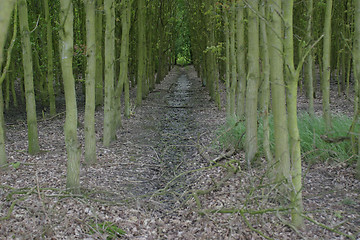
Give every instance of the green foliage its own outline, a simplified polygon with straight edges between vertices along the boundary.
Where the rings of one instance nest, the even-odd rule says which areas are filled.
[[[332,119],[332,129],[330,133],[326,134],[325,123],[321,117],[311,117],[307,114],[302,114],[299,119],[299,127],[301,142],[301,146],[303,154],[303,158],[308,161],[312,162],[333,160],[344,161],[350,158],[352,154],[350,141],[345,139],[340,141],[340,138],[347,137],[350,126],[352,122],[352,119],[346,116],[342,115],[334,116]],[[330,139],[339,139],[339,141],[325,141],[324,138]]]
[[[179,55],[176,62],[178,63],[176,64],[183,66],[187,65],[191,63],[191,61],[185,57],[184,57],[180,55]]]
[[[326,133],[325,125],[322,117],[311,117],[307,114],[301,114],[298,118],[298,125],[300,134],[302,155],[303,160],[312,163],[323,161],[327,162],[333,160],[342,162],[352,158],[352,151],[348,133],[352,122],[351,118],[343,115],[333,116],[332,121],[332,130],[330,133]],[[233,118],[229,119],[225,125],[219,128],[218,132],[219,146],[225,149],[232,147],[234,147],[239,150],[243,150],[245,142],[245,122],[242,120],[238,121]],[[273,121],[272,115],[269,119],[270,129],[271,152],[274,150]],[[263,138],[263,128],[262,119],[259,119],[258,126],[258,138],[261,142]],[[261,143],[259,143],[259,154],[263,155],[264,152]],[[353,161],[357,160],[353,157]]]
[[[95,223],[93,222],[89,224],[90,228],[90,234],[95,234],[93,233],[98,232],[102,234],[106,234],[107,235],[106,239],[109,240],[122,238],[121,237],[126,234],[126,232],[113,223],[108,221],[104,221],[106,222],[99,223]]]
[[[15,162],[11,164],[12,166],[15,170],[19,168],[21,164],[20,162]]]

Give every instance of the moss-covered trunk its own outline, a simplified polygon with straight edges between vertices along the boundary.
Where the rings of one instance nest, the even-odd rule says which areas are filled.
[[[291,212],[293,226],[299,228],[303,226],[303,219],[301,215],[303,211],[302,194],[302,180],[301,157],[300,139],[297,118],[297,91],[300,68],[295,70],[294,61],[293,31],[293,0],[283,0],[284,20],[285,27],[284,28],[284,33],[286,37],[284,39],[284,50],[286,71],[287,83],[287,99],[288,121],[288,125],[290,140],[290,152],[292,185],[291,192],[291,202],[293,208]],[[301,62],[299,66],[301,68]]]
[[[33,76],[33,65],[31,45],[30,38],[30,34],[28,22],[28,13],[26,0],[18,0],[19,15],[19,19],[21,36],[22,48],[22,52],[24,72],[24,84],[25,90],[26,106],[28,130],[28,150],[29,154],[37,154],[40,150],[38,139],[37,119],[36,114],[36,108],[34,87]]]
[[[259,63],[259,21],[257,15],[253,11],[258,12],[258,0],[250,0],[248,2],[250,6],[248,9],[248,72],[247,77],[246,100],[246,109],[245,113],[246,119],[246,141],[245,148],[246,154],[246,158],[249,168],[251,162],[255,157],[258,150],[257,135],[257,114],[258,94],[259,70],[260,72]]]
[[[113,105],[114,97],[114,76],[115,72],[114,68],[115,60],[115,5],[114,0],[105,0],[104,4],[105,16],[106,20],[105,41],[105,82],[104,115],[103,138],[103,146],[109,146],[111,142],[115,139],[116,133],[115,129],[114,120],[114,103]]]
[[[73,6],[71,0],[61,0],[60,3],[61,8],[60,13],[60,26],[63,26],[60,30],[60,56],[64,88],[66,107],[66,117],[64,129],[65,135],[65,141],[67,152],[67,174],[66,187],[74,193],[80,193],[80,148],[77,135],[77,108],[75,88],[75,82],[73,74],[73,68],[72,64],[73,54]]]
[[[7,36],[8,28],[11,17],[12,12],[14,5],[15,0],[2,0],[0,3],[0,70],[1,68],[3,63],[4,47]],[[0,116],[0,166],[6,165],[7,161],[6,151],[5,149],[4,124],[3,119],[4,121],[3,115],[4,109],[1,109],[4,107],[0,105],[0,113],[3,116]]]
[[[46,25],[47,37],[47,89],[49,98],[50,114],[52,116],[56,114],[55,94],[54,89],[54,77],[53,70],[54,66],[53,59],[53,45],[52,28],[49,10],[49,5],[48,0],[43,0],[45,16]]]
[[[270,56],[270,76],[272,100],[272,107],[274,119],[274,132],[275,154],[275,158],[273,163],[270,163],[270,166],[274,166],[275,168],[272,174],[275,180],[280,181],[285,178],[288,179],[290,172],[290,163],[288,139],[287,118],[286,108],[285,85],[283,73],[283,45],[281,37],[282,35],[282,20],[279,14],[282,12],[281,5],[281,0],[271,0],[268,5],[270,13],[270,29],[268,32],[270,46],[269,50]]]
[[[324,31],[323,54],[323,69],[321,88],[322,92],[322,96],[323,116],[327,132],[331,130],[331,124],[330,101],[330,87],[331,67],[330,63],[331,57],[331,27],[332,5],[332,0],[327,0],[326,3],[325,21],[324,26]]]
[[[86,34],[87,56],[87,66],[85,80],[86,92],[85,115],[84,125],[85,137],[85,160],[87,164],[92,164],[96,163],[96,146],[95,123],[95,90],[96,58],[95,54],[96,52],[96,48],[95,9],[95,0],[85,0],[86,22]]]

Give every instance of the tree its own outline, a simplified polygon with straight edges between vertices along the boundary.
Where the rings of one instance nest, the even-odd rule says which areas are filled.
[[[270,44],[269,48],[270,58],[270,79],[272,96],[277,96],[272,98],[272,107],[274,119],[274,132],[275,154],[275,158],[273,163],[269,165],[275,167],[273,175],[278,182],[286,178],[288,180],[290,168],[290,158],[289,154],[287,120],[286,108],[285,87],[283,72],[283,46],[281,37],[282,35],[282,20],[280,14],[282,11],[281,4],[281,0],[270,0],[268,4],[270,15],[270,29],[268,31],[269,40]]]
[[[293,0],[283,0],[284,24],[284,33],[286,37],[284,37],[284,49],[287,90],[288,125],[290,140],[290,152],[292,184],[293,188],[291,191],[291,202],[293,206],[292,214],[292,222],[294,226],[299,228],[303,226],[303,219],[301,215],[303,211],[302,194],[302,180],[301,157],[300,139],[297,118],[297,90],[299,76],[302,66],[303,60],[300,61],[297,69],[295,69],[294,62],[293,30]]]
[[[306,91],[309,101],[308,111],[311,116],[314,116],[314,90],[313,83],[314,85],[313,76],[313,57],[312,52],[309,52],[305,66],[305,77]],[[307,17],[308,22],[306,31],[307,35],[307,40],[309,43],[312,39],[312,31],[313,11],[313,0],[307,0]]]
[[[245,113],[246,117],[246,141],[245,146],[246,154],[246,158],[249,168],[251,163],[251,162],[255,157],[258,149],[257,136],[257,115],[258,93],[259,71],[260,73],[259,62],[260,57],[259,54],[259,21],[257,16],[258,8],[258,0],[249,0],[248,21],[248,72],[247,77],[246,100],[246,109]]]
[[[263,147],[266,158],[268,162],[273,162],[273,157],[270,148],[270,137],[269,114],[270,90],[270,69],[268,40],[266,23],[263,19],[260,23],[260,37],[261,41],[260,43],[261,55],[262,81],[260,94],[259,98],[260,106],[260,110],[262,115],[263,125]],[[265,0],[260,4],[259,11],[262,16],[263,16],[267,21],[268,17],[265,10],[266,6]]]
[[[330,85],[331,67],[330,63],[331,57],[331,27],[332,5],[332,0],[326,0],[326,4],[325,21],[324,25],[323,60],[323,70],[321,86],[322,91],[323,111],[323,116],[325,124],[326,129],[328,132],[331,128],[331,124],[330,103]]]
[[[27,120],[28,128],[28,150],[29,154],[37,154],[40,150],[38,139],[36,109],[35,96],[33,78],[33,66],[31,45],[30,38],[30,32],[28,22],[28,13],[26,0],[18,0],[19,14],[19,19],[21,36],[22,46],[22,50],[24,73],[24,80],[26,103]]]
[[[54,84],[54,75],[53,70],[54,66],[53,61],[53,42],[52,31],[52,27],[49,10],[49,5],[48,0],[43,1],[44,5],[45,19],[46,24],[47,38],[47,65],[48,63],[47,70],[47,82],[49,98],[50,111],[50,115],[52,116],[56,114],[55,96],[53,84]]]
[[[235,12],[236,14],[235,7],[235,1],[231,0],[230,11],[229,27],[230,37],[230,72],[231,70],[230,77],[230,105],[229,103],[230,110],[230,114],[234,119],[235,117],[235,96],[237,84],[237,67],[236,62],[235,41]]]
[[[145,79],[146,73],[146,35],[146,28],[145,30],[146,22],[145,0],[138,0],[138,26],[137,24],[138,30],[138,48],[137,55],[138,53],[137,59],[138,63],[137,68],[137,96],[136,101],[137,105],[141,105],[144,91],[143,88],[145,89],[146,87],[146,83]]]
[[[109,146],[111,142],[115,139],[116,135],[114,134],[116,133],[114,123],[114,100],[113,102],[114,94],[114,76],[115,72],[114,68],[115,60],[115,9],[114,0],[105,0],[104,4],[105,16],[106,20],[105,39],[105,87],[104,110],[104,119],[103,142],[103,146]]]
[[[355,9],[355,30],[354,34],[353,55],[353,64],[356,90],[354,116],[354,121],[357,122],[358,120],[359,113],[360,109],[360,0],[356,0],[354,1]],[[359,155],[360,153],[360,138],[358,135],[357,139],[354,135],[352,138],[353,150],[354,153]],[[358,158],[357,165],[357,178],[360,179],[360,158]]]
[[[129,44],[131,20],[131,8],[133,0],[125,0],[124,7],[121,17],[122,27],[121,53],[120,60],[120,66],[119,83],[119,87],[124,88],[125,96],[124,95],[125,107],[125,116],[128,117],[130,116],[129,107],[129,84],[128,73],[129,51]],[[118,93],[121,94],[121,88]]]
[[[60,24],[61,28],[59,33],[60,37],[60,50],[62,74],[64,82],[64,88],[66,107],[66,117],[64,129],[66,146],[68,159],[67,162],[67,175],[66,188],[75,193],[80,193],[80,148],[77,135],[77,109],[75,87],[75,82],[73,74],[72,60],[73,56],[73,6],[71,0],[60,0]]]
[[[245,104],[246,82],[246,51],[245,40],[244,35],[245,37],[244,8],[244,0],[237,0],[238,5],[236,9],[236,49],[237,61],[236,59],[237,67],[237,77],[238,81],[236,91],[236,113],[238,118],[243,118],[245,113]]]
[[[96,78],[95,76],[96,82],[96,96],[95,98],[96,102],[96,106],[102,105],[103,103],[103,49],[103,6],[104,0],[96,0],[96,30],[95,28],[96,34]]]
[[[1,68],[3,61],[3,56],[4,52],[3,51],[7,35],[9,22],[10,22],[12,12],[14,5],[15,0],[4,0],[0,2],[0,17],[1,15],[0,22],[0,68]],[[4,166],[7,162],[7,158],[5,148],[4,127],[4,123],[5,122],[0,122],[0,166]],[[3,109],[0,109],[0,114],[3,115]],[[0,117],[0,121],[1,119],[3,121],[4,117]]]
[[[85,119],[84,125],[85,133],[85,159],[86,163],[91,164],[96,163],[96,146],[95,123],[95,91],[96,57],[95,55],[96,51],[96,34],[95,23],[96,19],[95,12],[95,0],[85,0],[86,22],[86,35],[87,57],[87,65],[85,81],[86,87]]]

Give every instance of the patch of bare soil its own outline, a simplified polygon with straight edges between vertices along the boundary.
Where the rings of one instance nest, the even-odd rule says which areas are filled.
[[[243,171],[245,165],[243,153],[236,153],[214,165],[210,160],[222,155],[222,150],[217,147],[218,128],[225,123],[224,109],[218,111],[197,76],[192,66],[183,68],[175,67],[147,98],[140,107],[134,108],[131,119],[123,119],[123,126],[117,133],[117,140],[107,149],[101,144],[103,115],[101,110],[96,113],[98,164],[90,167],[82,166],[81,171],[82,194],[77,196],[70,195],[64,188],[66,179],[66,155],[63,132],[64,116],[60,115],[56,118],[39,121],[39,135],[42,153],[35,156],[27,155],[26,127],[24,123],[7,125],[7,151],[10,164],[8,170],[1,173],[0,198],[0,238],[6,239],[212,239],[331,239],[360,238],[360,182],[355,180],[353,170],[341,164],[333,165],[318,164],[304,167],[304,206],[308,219],[303,230],[295,231],[289,223],[288,204],[287,198],[277,191],[277,186],[269,184],[266,167]],[[79,129],[80,143],[85,142],[81,123]],[[79,122],[83,123],[83,112],[79,112]],[[267,166],[264,161],[260,159],[259,166]],[[126,233],[121,236],[120,229]]]

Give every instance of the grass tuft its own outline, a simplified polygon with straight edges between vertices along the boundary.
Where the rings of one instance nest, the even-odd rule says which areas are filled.
[[[325,127],[322,117],[312,117],[305,113],[299,115],[298,120],[298,124],[301,142],[302,157],[306,161],[312,163],[320,162],[337,161],[343,162],[350,159],[356,160],[356,158],[352,158],[352,151],[348,133],[352,122],[350,117],[343,115],[332,116],[332,130],[327,133]],[[238,150],[243,150],[245,145],[245,121],[238,121],[234,118],[230,118],[225,125],[219,128],[218,132],[218,136],[220,147],[226,149],[230,147],[234,147]],[[262,146],[263,132],[263,123],[262,119],[259,119],[258,124],[258,138],[259,154],[263,155],[264,151]],[[271,151],[274,152],[273,117],[269,116],[270,131]],[[325,141],[324,138],[329,139],[335,139],[335,142]]]

